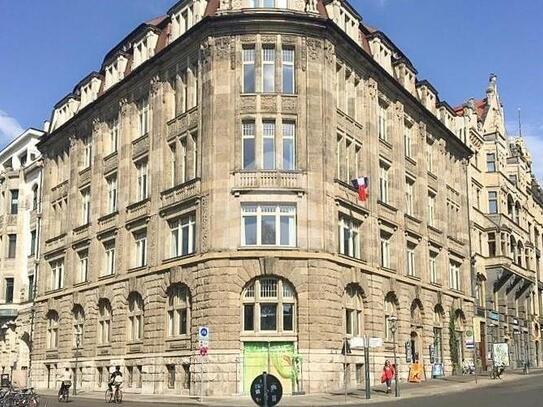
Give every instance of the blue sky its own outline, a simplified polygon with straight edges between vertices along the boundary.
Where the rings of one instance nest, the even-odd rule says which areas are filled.
[[[523,134],[531,148],[536,173],[543,179],[543,86],[543,30],[540,19],[543,14],[543,2],[534,0],[517,1],[505,0],[463,0],[447,1],[425,0],[353,0],[352,3],[366,22],[386,33],[409,57],[419,72],[419,79],[428,79],[439,90],[439,96],[453,105],[459,104],[471,97],[483,97],[489,73],[496,73],[509,128],[516,133],[517,124],[517,107],[522,109]],[[44,120],[48,119],[53,105],[72,89],[76,83],[91,71],[99,69],[104,54],[141,22],[164,13],[176,0],[0,0],[0,147],[23,128],[31,126],[40,128]]]

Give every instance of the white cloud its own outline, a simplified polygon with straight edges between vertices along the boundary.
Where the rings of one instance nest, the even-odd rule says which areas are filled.
[[[532,160],[532,169],[539,181],[543,184],[543,124],[526,123],[522,122],[522,134],[530,152]],[[512,122],[507,122],[506,126],[510,135],[518,135],[518,122],[514,121]]]
[[[23,132],[23,129],[16,119],[10,116],[6,111],[0,110],[0,145],[4,146],[10,142],[14,138]]]

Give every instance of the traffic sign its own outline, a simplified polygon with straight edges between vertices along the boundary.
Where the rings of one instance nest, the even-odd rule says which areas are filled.
[[[250,392],[252,400],[259,406],[264,407],[262,406],[272,407],[279,403],[282,397],[282,386],[279,380],[274,376],[265,372],[254,379],[251,385]]]
[[[209,328],[206,326],[201,326],[203,327],[199,327],[198,335],[200,341],[208,341],[209,339]]]
[[[208,352],[208,347],[206,346],[200,346],[199,350],[200,356],[204,357],[207,356]]]

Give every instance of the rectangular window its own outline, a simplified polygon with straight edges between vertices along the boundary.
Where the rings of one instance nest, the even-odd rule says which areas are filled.
[[[91,166],[92,158],[92,141],[91,137],[88,137],[83,140],[84,151],[83,152],[83,169],[87,168]]]
[[[405,126],[404,124],[404,150],[405,156],[411,158],[413,157],[412,144],[412,126],[406,124]]]
[[[277,330],[277,303],[261,303],[260,306],[260,327],[261,331],[273,331]]]
[[[408,215],[413,216],[414,210],[414,204],[413,206],[414,198],[413,194],[414,192],[414,181],[410,179],[406,179],[405,190],[406,208],[405,208],[407,216]]]
[[[31,233],[30,240],[30,255],[35,255],[37,246],[37,231],[35,230],[33,230],[29,233]]]
[[[85,225],[90,223],[90,190],[91,189],[87,188],[83,190],[82,189],[81,194],[82,205],[81,210],[82,210],[81,217],[81,225]]]
[[[244,204],[241,209],[242,213],[242,246],[287,246],[294,247],[296,244],[296,207],[289,205],[274,205]]]
[[[426,149],[426,157],[427,171],[431,173],[435,172],[434,171],[433,160],[433,154],[432,145],[428,143],[427,142]]]
[[[244,304],[244,331],[254,331],[254,304]]]
[[[137,177],[137,197],[138,201],[145,200],[148,196],[148,163],[146,159],[140,161],[136,163]]]
[[[379,139],[380,139],[384,141],[388,141],[387,114],[387,109],[379,103],[378,110],[378,133]]]
[[[408,243],[407,246],[406,267],[408,277],[409,276],[416,276],[416,247],[414,244]]]
[[[62,260],[58,261],[57,261],[50,263],[51,271],[52,284],[51,286],[53,290],[55,290],[63,288],[64,278],[64,274],[63,272],[64,268],[64,264]]]
[[[28,278],[28,291],[27,300],[30,301],[34,300],[35,289],[34,284],[34,275],[29,275]]]
[[[254,46],[250,48],[243,48],[243,93],[255,93],[255,51]]]
[[[197,177],[198,173],[197,171],[198,169],[198,136],[196,132],[194,132],[190,135],[192,146],[192,175],[193,179]]]
[[[89,263],[88,258],[88,253],[87,249],[82,251],[78,252],[79,261],[78,278],[78,283],[80,283],[88,281],[88,272],[89,266],[88,268]]]
[[[18,214],[19,193],[19,192],[18,188],[13,190],[10,190],[10,195],[11,199],[10,206],[10,214],[14,215]]]
[[[244,122],[242,125],[242,163],[243,169],[256,169],[255,143],[255,125],[254,120],[250,122]]]
[[[13,303],[14,297],[14,278],[5,278],[5,304],[9,304]]]
[[[117,176],[116,174],[111,176],[106,179],[107,183],[108,201],[108,213],[112,213],[117,211]]]
[[[293,326],[294,326],[293,322],[294,316],[294,308],[293,304],[289,303],[284,303],[283,306],[283,331],[293,331]]]
[[[119,126],[118,119],[114,118],[110,123],[109,128],[109,153],[111,154],[117,151],[118,146]]]
[[[199,83],[199,79],[198,64],[195,64],[191,66],[192,91],[191,94],[191,108],[197,106],[198,102]]]
[[[115,239],[104,243],[105,257],[105,266],[104,264],[105,275],[111,275],[115,274],[116,266]]]
[[[488,256],[491,257],[492,257],[496,256],[496,236],[494,232],[490,233],[489,232],[487,236],[488,242]]]
[[[269,46],[265,46],[262,50],[262,74],[263,92],[268,93],[275,92],[275,49]]]
[[[295,94],[295,87],[294,64],[294,55],[295,57],[294,49],[290,48],[283,48],[282,53],[282,77],[283,93],[288,94]]]
[[[494,214],[498,213],[498,209],[497,192],[493,191],[489,191],[491,192],[488,192],[488,209],[490,214]]]
[[[195,217],[191,214],[170,222],[171,248],[171,257],[177,257],[187,255],[195,252],[196,232]]]
[[[142,267],[147,265],[147,235],[146,231],[141,231],[134,234],[135,250],[135,258],[136,262],[135,267]]]
[[[391,234],[381,230],[380,233],[380,266],[384,268],[391,268],[390,257]]]
[[[344,216],[340,216],[338,225],[339,227],[339,253],[348,256],[356,258],[360,258],[360,237],[359,233],[360,223]]]
[[[428,225],[433,226],[435,226],[435,212],[436,208],[435,206],[436,202],[436,198],[435,194],[429,192],[428,195],[428,204],[427,219]]]
[[[139,132],[139,137],[146,135],[149,131],[150,124],[149,101],[147,97],[144,97],[138,104],[138,110]]]
[[[451,289],[460,290],[460,266],[459,264],[454,262],[450,262],[449,266],[450,280],[450,287]]]
[[[496,157],[495,153],[488,153],[486,154],[487,172],[495,172],[496,170]]]
[[[268,170],[275,169],[275,122],[271,121],[263,121],[263,132],[262,149],[263,147],[262,155],[263,169]]]
[[[295,145],[296,137],[296,127],[294,122],[283,122],[283,136],[282,140],[283,144],[283,170],[294,170],[296,167],[296,143]]]
[[[430,282],[436,284],[440,281],[438,279],[437,262],[437,258],[438,254],[434,252],[430,251],[429,253],[428,268]]]
[[[379,199],[385,203],[389,203],[389,167],[381,163],[380,166],[379,189]]]
[[[14,258],[16,257],[17,243],[17,235],[15,234],[9,234],[8,237],[8,258]]]

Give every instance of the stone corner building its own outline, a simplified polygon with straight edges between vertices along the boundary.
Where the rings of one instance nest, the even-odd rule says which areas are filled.
[[[372,377],[377,381],[383,361],[394,354],[389,316],[399,317],[397,340],[402,377],[407,376],[404,349],[424,362],[428,376],[431,360],[444,363],[446,374],[463,358],[463,333],[473,316],[468,222],[467,167],[470,150],[454,133],[455,114],[427,81],[417,81],[415,67],[384,34],[365,26],[347,2],[284,0],[180,1],[163,17],[142,24],[106,55],[100,71],[91,73],[54,107],[50,132],[40,145],[45,163],[43,226],[34,356],[36,387],[55,387],[55,372],[68,367],[77,371],[78,387],[103,390],[110,366],[122,365],[126,390],[147,393],[199,394],[200,378],[197,327],[210,326],[210,351],[204,365],[204,392],[209,395],[246,393],[253,378],[265,369],[281,378],[286,391],[326,391],[363,381],[363,359],[361,350],[342,355],[344,340],[366,335],[384,338],[383,346],[372,351]],[[363,176],[370,178],[369,200],[361,202],[349,180]],[[459,349],[452,362],[449,344],[456,341]],[[76,345],[77,332],[81,334],[80,350]]]

